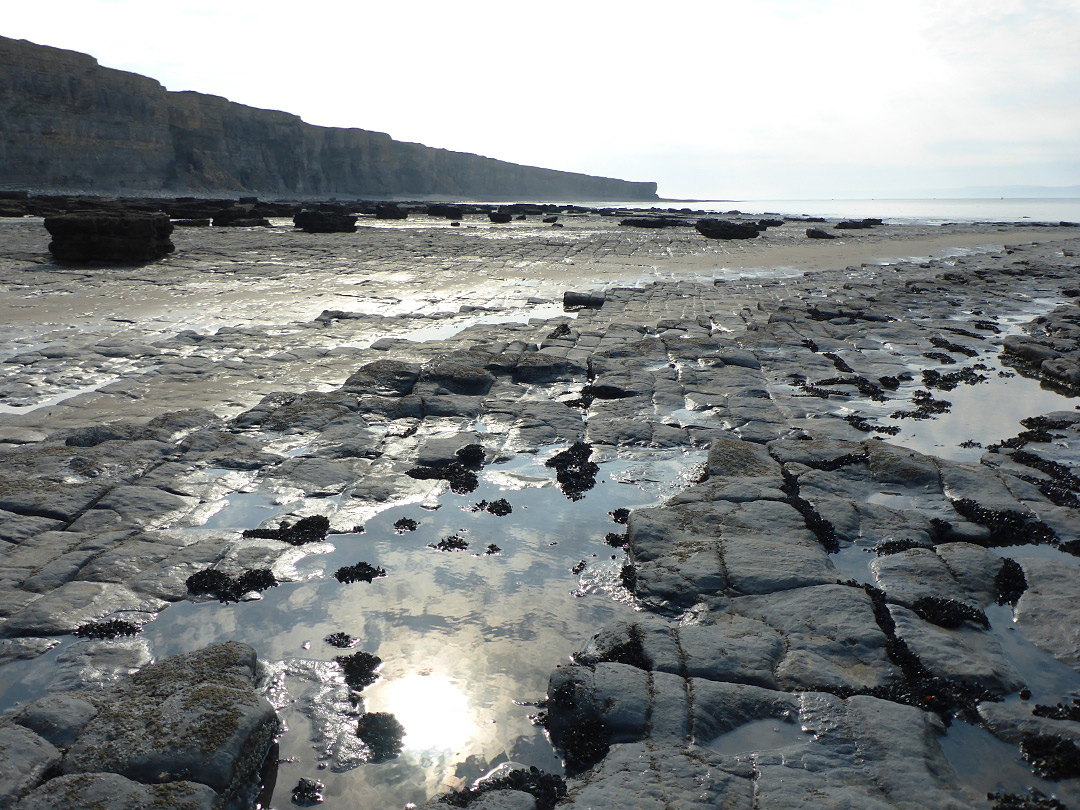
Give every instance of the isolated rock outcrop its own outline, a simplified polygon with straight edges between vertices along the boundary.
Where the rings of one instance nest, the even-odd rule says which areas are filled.
[[[173,228],[169,215],[162,213],[124,212],[100,212],[90,211],[47,217],[43,224],[53,238],[48,247],[55,258],[62,261],[83,262],[99,261],[140,263],[160,259],[174,251],[174,246],[170,239]]]

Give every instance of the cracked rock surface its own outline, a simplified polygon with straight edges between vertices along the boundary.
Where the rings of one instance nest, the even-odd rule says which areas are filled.
[[[0,331],[0,672],[57,669],[49,695],[13,708],[0,722],[0,810],[63,804],[208,807],[250,779],[277,728],[273,708],[253,690],[254,650],[221,644],[159,662],[141,636],[71,641],[76,630],[121,619],[143,629],[194,595],[189,578],[200,573],[258,585],[226,598],[254,612],[260,595],[304,586],[303,561],[332,553],[336,535],[360,536],[364,522],[403,504],[436,509],[448,492],[468,498],[491,463],[580,446],[573,492],[587,505],[607,479],[589,483],[590,460],[684,450],[705,457],[698,478],[656,504],[630,510],[608,591],[635,608],[576,640],[572,662],[552,654],[544,722],[567,766],[565,807],[988,808],[981,774],[955,752],[958,727],[995,755],[1014,757],[1034,738],[1078,743],[1073,721],[1032,714],[1035,703],[1070,702],[1079,687],[1080,418],[1068,397],[1077,394],[1075,308],[1076,234],[1066,228],[1032,232],[993,226],[888,226],[809,245],[798,228],[779,227],[738,245],[703,240],[690,228],[621,230],[614,220],[582,212],[555,234],[526,224],[454,228],[421,221],[361,228],[333,243],[278,227],[176,233],[177,254],[150,269],[78,270],[50,265],[29,220],[2,224],[12,237],[0,258],[9,324]],[[268,493],[276,498],[274,513],[240,531],[214,523],[222,502]],[[919,255],[911,241],[927,248],[986,246],[962,256],[881,265],[857,263],[882,255]],[[539,799],[518,789],[483,792],[470,807],[533,807]],[[1077,805],[1077,774],[1023,782]],[[327,773],[328,808],[374,798],[350,795]],[[573,557],[560,567],[586,579],[600,562]],[[562,292],[581,288],[590,306],[565,313]],[[337,738],[334,764],[364,760]],[[770,270],[802,255],[804,275]],[[333,694],[341,715],[355,726],[348,695]],[[432,564],[461,565],[480,545]],[[317,532],[295,528],[328,512]],[[509,529],[489,559],[517,540]],[[317,666],[291,661],[290,678]],[[720,275],[725,262],[749,272]]]

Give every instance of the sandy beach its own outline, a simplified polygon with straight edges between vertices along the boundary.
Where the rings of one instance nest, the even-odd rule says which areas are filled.
[[[220,750],[235,765],[276,735],[264,800],[285,808],[299,780],[319,780],[326,808],[418,806],[489,774],[533,767],[564,778],[559,808],[992,807],[987,793],[1037,790],[1079,803],[1080,521],[1077,288],[1080,228],[1005,224],[884,225],[811,241],[795,220],[747,240],[707,240],[691,227],[637,229],[595,212],[498,224],[467,216],[459,228],[424,214],[393,222],[364,219],[355,233],[304,234],[283,218],[266,228],[177,228],[170,257],[138,267],[56,265],[40,218],[0,219],[0,710],[0,752],[23,765],[0,776],[1,809],[44,806],[73,774],[156,785],[122,750],[103,755],[89,740],[135,709],[117,697],[160,662],[233,641],[252,647],[228,649],[230,686],[256,709]],[[192,754],[190,807],[252,793],[252,768],[205,780]],[[241,590],[238,601],[193,591],[192,577],[208,570],[235,579],[267,570],[276,584]],[[470,798],[486,809],[550,806],[548,793],[518,780]],[[385,752],[357,730],[379,712],[399,718],[405,737]],[[340,658],[365,651],[381,663],[360,687]],[[131,623],[137,634],[79,638],[74,631],[112,619]],[[287,531],[314,516],[327,525],[300,540]],[[566,291],[595,296],[587,308],[564,308]],[[80,710],[41,720],[60,698]]]

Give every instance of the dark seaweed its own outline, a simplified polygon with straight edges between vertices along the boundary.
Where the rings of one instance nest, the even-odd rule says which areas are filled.
[[[356,733],[369,749],[369,761],[377,763],[398,757],[403,747],[403,740],[405,729],[393,714],[384,712],[368,712],[359,717]]]
[[[1057,780],[1080,776],[1080,749],[1070,740],[1058,736],[1038,735],[1023,740],[1020,746],[1023,757],[1031,766],[1034,773],[1046,779]]]
[[[292,799],[293,803],[303,806],[310,806],[322,803],[324,801],[323,792],[326,788],[320,781],[301,778],[292,792]]]
[[[966,621],[977,623],[988,630],[989,622],[983,611],[958,601],[939,597],[924,597],[915,601],[912,606],[913,610],[923,619],[938,626],[950,629],[958,628]]]
[[[895,623],[887,606],[885,593],[876,587],[851,580],[840,584],[862,588],[870,598],[876,621],[887,637],[886,650],[889,657],[900,669],[904,679],[902,683],[860,690],[838,690],[837,694],[844,698],[854,694],[865,694],[937,713],[947,726],[954,715],[961,714],[973,722],[978,722],[977,706],[979,702],[999,699],[987,690],[937,676],[925,668],[915,653],[895,633]]]
[[[455,534],[447,537],[434,544],[429,544],[428,547],[442,551],[458,551],[468,549],[468,543],[459,535]]]
[[[323,639],[329,645],[342,649],[346,649],[355,645],[358,640],[343,632],[338,631],[330,634]]]
[[[628,508],[618,508],[608,513],[616,524],[624,525],[627,524],[630,511]]]
[[[854,414],[849,414],[842,418],[854,428],[862,432],[867,433],[871,432],[889,435],[897,435],[901,430],[899,426],[877,426],[873,425],[864,417]]]
[[[478,486],[479,480],[476,474],[460,462],[453,462],[446,465],[436,467],[424,466],[414,467],[405,473],[416,480],[444,480],[448,482],[453,493],[460,494],[466,494],[475,490]]]
[[[569,336],[571,334],[571,330],[568,324],[563,323],[556,326],[547,336],[546,340],[554,340]]]
[[[360,691],[372,684],[378,679],[377,670],[382,664],[382,659],[375,655],[362,651],[346,656],[337,656],[334,660],[341,666],[346,684],[355,691]]]
[[[513,770],[500,777],[484,780],[473,787],[444,794],[437,797],[437,801],[453,807],[465,808],[489,791],[498,790],[513,790],[528,793],[535,798],[537,810],[552,810],[555,806],[567,793],[566,785],[562,777],[546,773],[532,766],[529,770]]]
[[[968,520],[987,527],[992,533],[986,545],[992,546],[1048,543],[1057,545],[1058,541],[1057,535],[1050,527],[1015,510],[992,510],[983,507],[971,499],[951,500],[952,507],[962,516]]]
[[[243,572],[239,577],[232,577],[217,569],[205,569],[187,577],[186,584],[189,592],[194,595],[208,594],[217,597],[222,603],[239,602],[247,592],[262,591],[279,584],[270,569],[254,569]]]
[[[625,588],[632,593],[636,587],[637,581],[637,571],[635,566],[628,562],[623,564],[620,570],[620,581]]]
[[[498,499],[491,502],[486,505],[486,511],[491,514],[497,517],[503,517],[513,513],[512,505],[505,499]]]
[[[480,467],[483,463],[485,456],[483,445],[474,443],[462,447],[457,450],[455,454],[460,462],[468,467]]]
[[[930,342],[935,348],[944,350],[950,352],[962,354],[968,357],[974,357],[978,355],[978,351],[969,347],[949,341],[943,338],[934,336],[930,338]]]
[[[399,534],[403,534],[407,532],[415,531],[419,525],[417,521],[411,518],[403,517],[396,521],[394,524],[395,533]]]
[[[956,363],[956,360],[950,355],[944,352],[939,351],[923,352],[921,355],[929,359],[937,360],[943,364],[951,365]]]
[[[927,544],[913,539],[902,539],[879,542],[873,549],[877,556],[886,556],[899,553],[916,548],[928,548]]]
[[[994,583],[996,604],[1000,605],[1009,604],[1015,605],[1026,590],[1028,586],[1022,567],[1012,558],[1003,558],[1001,567],[995,576]]]
[[[802,515],[805,525],[815,536],[828,553],[838,553],[839,545],[835,535],[835,527],[826,519],[819,514],[810,502],[802,498],[799,493],[799,486],[797,477],[788,471],[782,470],[784,483],[781,489],[787,496],[786,501]]]
[[[854,369],[836,353],[832,352],[824,352],[823,356],[829,359],[833,364],[836,370],[842,373],[853,373]]]
[[[974,385],[986,382],[988,378],[984,375],[978,373],[972,368],[965,368],[955,372],[943,373],[934,369],[927,369],[922,372],[922,381],[924,386],[929,389],[936,389],[944,391],[953,391],[959,384]]]
[[[566,450],[556,454],[545,462],[545,466],[555,469],[559,486],[568,499],[575,501],[584,498],[586,492],[594,487],[596,482],[595,476],[599,471],[599,465],[589,460],[592,450],[589,444],[578,441]]]
[[[250,538],[275,539],[295,546],[324,541],[329,531],[329,518],[317,515],[300,519],[294,525],[284,521],[278,529],[252,529],[243,531],[243,537]]]
[[[361,561],[354,565],[350,566],[343,566],[336,571],[334,575],[337,580],[344,584],[349,584],[362,581],[369,583],[374,579],[386,576],[386,570],[380,567],[375,567],[364,561]]]
[[[74,635],[81,638],[102,639],[110,639],[122,636],[129,636],[136,635],[140,630],[140,626],[130,622],[115,619],[101,622],[88,623],[80,626],[74,631]]]
[[[1032,715],[1057,720],[1080,721],[1080,699],[1075,699],[1069,704],[1063,703],[1059,703],[1054,706],[1037,704],[1032,711]]]
[[[887,399],[881,386],[859,375],[851,375],[853,376],[829,378],[812,383],[815,387],[845,385],[855,386],[862,395],[874,401],[883,402]]]
[[[952,402],[934,399],[929,391],[917,390],[912,393],[912,401],[916,406],[915,410],[907,411],[897,411],[892,414],[892,418],[903,419],[908,418],[918,420],[930,419],[936,415],[950,412]]]
[[[605,537],[605,543],[610,546],[617,548],[621,548],[626,546],[628,542],[627,534],[619,534],[612,532],[608,532]]]
[[[1047,796],[1034,788],[1030,788],[1027,794],[1021,794],[1000,792],[987,794],[987,800],[994,802],[990,810],[1070,810],[1067,806],[1055,799]]]

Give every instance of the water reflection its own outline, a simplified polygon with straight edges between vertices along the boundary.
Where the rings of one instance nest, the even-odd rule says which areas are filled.
[[[473,713],[467,696],[457,681],[444,675],[414,673],[389,682],[381,688],[373,688],[368,694],[371,710],[393,713],[405,728],[405,750],[424,751],[436,749],[455,753],[466,748],[466,744],[477,731]]]
[[[270,665],[273,699],[289,729],[281,741],[278,807],[288,803],[288,791],[302,778],[317,778],[326,785],[324,807],[399,807],[448,789],[463,787],[501,763],[513,761],[559,773],[562,767],[544,734],[529,719],[536,709],[528,703],[544,696],[550,672],[600,626],[630,613],[632,607],[611,597],[617,592],[615,550],[603,543],[606,533],[619,529],[607,514],[615,508],[649,505],[675,490],[703,453],[639,450],[602,460],[598,484],[582,501],[571,502],[556,488],[554,471],[542,465],[551,452],[522,456],[485,468],[479,490],[464,496],[446,492],[434,512],[414,503],[398,505],[369,517],[363,534],[337,534],[303,562],[302,580],[266,590],[258,603],[174,605],[144,629],[157,658],[229,638],[249,642]],[[393,714],[405,729],[404,749],[393,759],[370,763],[355,732],[361,715],[379,712]],[[377,682],[351,695],[333,658],[344,652],[324,640],[332,633],[346,633],[359,641],[347,652],[366,651],[383,660]],[[387,570],[387,577],[342,585],[331,576],[337,568],[362,561]],[[468,509],[474,502],[510,500],[514,511],[504,516]],[[470,543],[466,551],[440,552],[428,546],[454,533]],[[394,524],[403,517],[417,520],[417,530],[399,534]],[[336,523],[351,505],[326,499],[328,510],[339,507]],[[490,542],[503,549],[498,555],[483,554]],[[571,571],[581,559],[587,562],[583,572]]]

